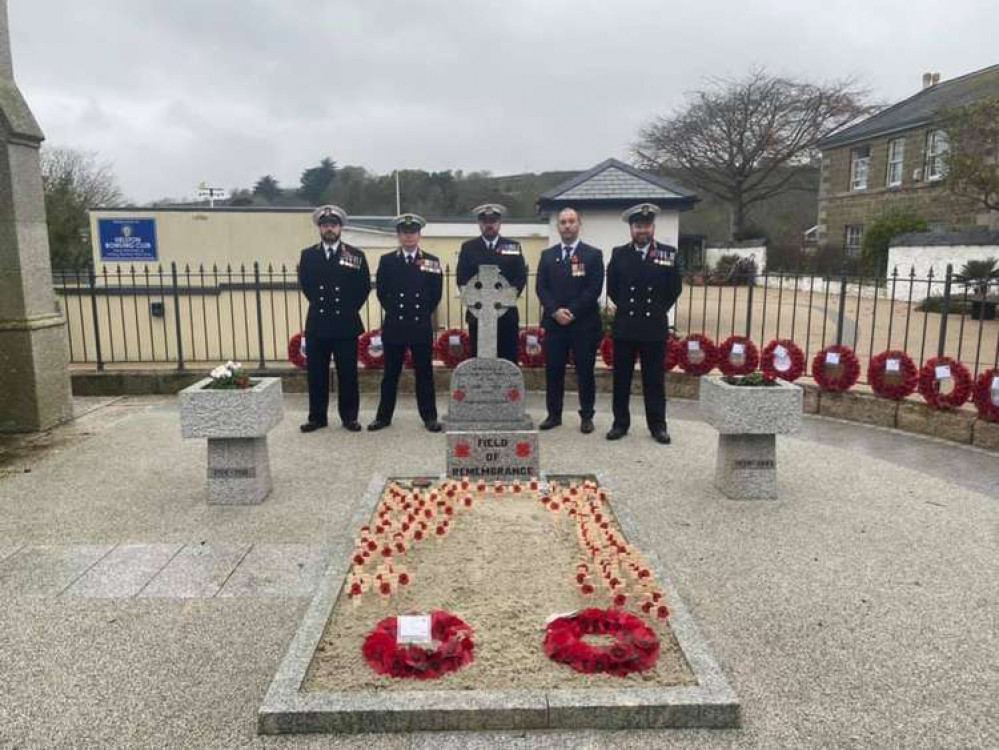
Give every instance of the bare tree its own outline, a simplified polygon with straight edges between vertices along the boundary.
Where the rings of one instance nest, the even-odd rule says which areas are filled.
[[[999,211],[999,98],[988,98],[943,113],[943,122],[946,130],[949,147],[945,159],[948,187],[953,194],[972,199],[989,211]]]
[[[819,85],[771,75],[756,69],[742,80],[713,80],[707,89],[689,93],[687,105],[670,115],[658,117],[642,127],[631,152],[641,169],[677,171],[694,186],[719,198],[729,206],[731,239],[740,235],[746,225],[748,209],[756,203],[794,188],[796,173],[793,167],[811,162],[817,155],[816,144],[821,138],[874,111],[862,102],[867,93],[856,88],[852,80]]]
[[[99,160],[96,154],[68,148],[43,148],[41,152],[41,167],[52,265],[54,269],[74,269],[84,267],[91,257],[87,236],[89,225],[87,211],[92,208],[119,206],[124,200],[111,166]]]

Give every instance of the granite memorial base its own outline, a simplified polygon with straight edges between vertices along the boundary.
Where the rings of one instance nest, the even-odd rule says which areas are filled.
[[[249,389],[216,390],[207,387],[212,381],[206,378],[181,391],[179,397],[181,429],[183,438],[206,438],[208,445],[207,474],[208,500],[209,504],[258,504],[266,498],[272,487],[266,435],[283,417],[283,398],[280,378],[257,378]]]
[[[738,386],[730,384],[720,377],[703,377],[700,386],[700,410],[703,418],[719,432],[716,464],[715,485],[727,498],[741,500],[776,499],[778,495],[775,435],[797,431],[801,421],[803,391],[800,386],[778,380],[767,386]]]
[[[234,505],[260,504],[272,490],[267,437],[235,439],[208,438],[207,480],[209,504]]]

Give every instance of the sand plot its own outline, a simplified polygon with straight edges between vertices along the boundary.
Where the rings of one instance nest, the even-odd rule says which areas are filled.
[[[643,687],[692,685],[696,682],[666,619],[659,619],[650,593],[657,584],[648,575],[639,580],[637,570],[622,574],[614,591],[604,581],[589,551],[582,547],[576,521],[560,503],[556,512],[542,504],[543,494],[526,485],[517,493],[509,486],[499,495],[491,484],[483,491],[474,484],[448,499],[441,488],[433,501],[433,518],[422,516],[414,506],[390,529],[377,514],[370,520],[368,540],[381,525],[380,545],[346,578],[307,673],[302,691],[335,691],[492,690],[534,688]],[[625,595],[624,606],[652,628],[660,640],[660,653],[654,669],[621,677],[602,674],[582,674],[549,659],[542,648],[548,618],[589,607],[609,608],[616,596]],[[377,674],[362,657],[363,640],[381,620],[399,615],[427,613],[443,609],[465,620],[474,630],[474,661],[462,669],[433,680],[397,679]],[[601,533],[624,539],[609,508],[604,505]],[[384,508],[393,484],[389,483],[378,506]],[[396,491],[413,492],[410,484],[398,481]],[[350,597],[351,585],[360,584],[364,592]],[[586,576],[577,579],[583,562],[591,566]],[[607,637],[586,638],[595,645]],[[399,585],[400,568],[408,582]],[[436,533],[446,518],[446,532]],[[464,497],[471,497],[471,507],[465,506]],[[392,548],[401,542],[403,554]],[[392,555],[382,554],[387,545]],[[384,578],[375,577],[380,568]]]

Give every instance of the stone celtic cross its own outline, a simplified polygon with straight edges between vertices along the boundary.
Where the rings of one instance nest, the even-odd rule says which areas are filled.
[[[495,358],[498,356],[497,335],[498,320],[508,309],[517,304],[517,290],[509,284],[499,272],[499,266],[483,265],[476,276],[470,279],[462,290],[462,302],[478,320],[478,338],[477,357]]]

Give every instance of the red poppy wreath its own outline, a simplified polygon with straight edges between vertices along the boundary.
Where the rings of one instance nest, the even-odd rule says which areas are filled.
[[[289,341],[288,348],[288,359],[293,365],[300,369],[305,369],[307,365],[306,355],[302,350],[302,344],[304,340],[304,334],[300,332],[293,335]]]
[[[435,349],[438,359],[448,367],[452,368],[470,357],[471,353],[469,336],[467,331],[452,328],[446,330],[440,334],[435,343]]]
[[[795,342],[789,339],[776,339],[770,341],[764,348],[761,354],[760,368],[765,377],[770,380],[781,379],[789,382],[793,382],[802,376],[805,370],[805,359],[802,351]]]
[[[873,391],[881,397],[897,401],[904,399],[915,391],[918,383],[918,370],[912,359],[902,350],[888,350],[878,354],[872,358],[868,368],[868,380]]]
[[[759,353],[755,344],[748,337],[737,335],[729,336],[718,348],[717,353],[718,368],[727,376],[745,375],[755,371],[759,363]]]
[[[590,608],[571,615],[556,618],[548,625],[543,647],[547,656],[554,661],[567,664],[578,673],[604,673],[621,676],[654,668],[661,648],[657,635],[642,619],[623,610]],[[614,640],[609,646],[598,646],[586,642],[586,636],[611,636]]]
[[[825,391],[841,392],[849,390],[858,380],[860,371],[860,366],[856,356],[850,347],[839,345],[833,345],[822,349],[812,360],[812,375],[817,384]]]
[[[541,367],[545,365],[545,353],[544,344],[545,332],[543,328],[533,327],[522,329],[519,334],[518,345],[518,359],[522,366],[529,367]]]
[[[947,410],[959,407],[966,402],[971,394],[973,383],[969,370],[960,362],[947,356],[930,358],[923,366],[919,375],[919,392],[932,408],[940,410]],[[949,380],[954,386],[948,391],[944,391],[944,386]]]
[[[397,678],[436,679],[447,673],[456,671],[472,662],[474,655],[474,644],[471,627],[458,617],[445,611],[438,610],[431,613],[431,636],[433,640],[433,648],[412,644],[399,644],[397,640],[397,617],[391,617],[381,620],[366,638],[362,648],[363,657],[375,672]]]
[[[716,362],[717,352],[715,345],[708,337],[701,334],[690,334],[680,342],[680,354],[679,363],[681,368],[689,374],[698,376],[706,374],[714,368]]]
[[[992,368],[982,372],[977,379],[973,396],[974,402],[982,419],[992,422],[999,422],[999,369]]]

